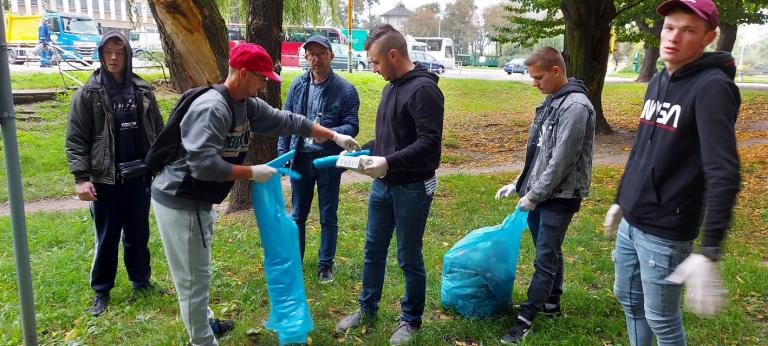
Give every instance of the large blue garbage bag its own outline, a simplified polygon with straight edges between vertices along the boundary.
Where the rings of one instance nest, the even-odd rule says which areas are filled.
[[[265,323],[265,327],[276,332],[281,345],[295,343],[306,343],[308,333],[314,328],[305,293],[301,261],[297,226],[286,210],[282,192],[280,174],[276,174],[266,182],[252,184],[252,201],[264,252],[264,268],[271,307],[269,317]],[[281,168],[294,154],[293,150],[267,163],[271,166],[277,168],[279,173],[291,175],[294,179],[300,179],[300,174]]]
[[[506,217],[502,224],[478,229],[469,233],[446,252],[443,258],[443,267],[441,287],[441,303],[448,308],[455,308],[460,315],[476,318],[485,317],[506,309],[510,303],[522,233],[527,227],[527,218],[528,212],[517,209]]]

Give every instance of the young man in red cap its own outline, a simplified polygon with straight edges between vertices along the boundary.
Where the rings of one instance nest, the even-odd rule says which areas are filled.
[[[234,180],[252,180],[263,183],[275,173],[275,169],[266,165],[242,166],[252,132],[273,136],[297,134],[302,136],[329,139],[345,149],[354,150],[360,148],[351,136],[337,133],[307,120],[304,116],[276,109],[256,97],[258,92],[265,90],[268,81],[281,82],[281,78],[273,71],[273,62],[269,55],[261,46],[243,42],[230,50],[229,73],[224,85],[226,94],[212,88],[193,101],[181,123],[181,140],[184,149],[177,158],[163,168],[152,184],[152,203],[167,258],[179,299],[180,313],[189,334],[191,345],[218,345],[214,335],[220,335],[234,328],[232,321],[215,319],[208,305],[208,296],[210,276],[210,246],[215,214],[211,204],[218,203],[228,194]]]
[[[725,301],[717,263],[739,189],[739,164],[734,127],[740,104],[739,90],[734,83],[735,65],[732,56],[726,52],[704,53],[704,49],[716,38],[715,29],[719,22],[719,12],[711,0],[671,0],[660,5],[657,10],[664,18],[660,51],[666,67],[649,82],[636,139],[617,192],[616,203],[608,211],[605,222],[606,235],[613,236],[618,232],[614,253],[615,271],[614,291],[625,312],[629,339],[632,345],[652,345],[654,337],[659,345],[686,345],[680,306],[681,284],[686,283],[686,306],[698,314],[713,315],[722,307]],[[700,227],[703,233],[699,254],[691,254],[693,240],[698,236]]]

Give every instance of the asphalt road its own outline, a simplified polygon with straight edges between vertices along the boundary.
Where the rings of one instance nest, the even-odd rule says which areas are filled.
[[[532,79],[526,74],[515,74],[507,75],[501,68],[495,69],[487,69],[466,68],[462,69],[451,69],[440,75],[441,78],[456,78],[494,80],[511,80],[525,82],[531,82]],[[58,67],[39,68],[36,61],[28,64],[19,65],[9,64],[11,73],[16,72],[37,72],[58,73]],[[768,90],[768,83],[736,83],[741,89],[758,90]],[[634,82],[633,78],[613,77],[609,76],[605,78],[607,83],[619,83]],[[73,64],[75,68],[64,64],[62,68],[68,70],[73,70],[77,69],[86,70],[90,68],[79,64]],[[153,64],[143,61],[134,60],[134,68]],[[294,70],[299,68],[283,67],[287,70]],[[100,63],[94,63],[93,68],[98,67]],[[371,73],[366,71],[354,73]]]

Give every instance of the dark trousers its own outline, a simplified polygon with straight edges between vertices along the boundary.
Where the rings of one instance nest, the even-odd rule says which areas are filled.
[[[565,234],[574,214],[573,212],[561,212],[542,209],[537,209],[529,212],[528,223],[535,246],[536,256],[534,264],[534,273],[527,292],[527,299],[520,307],[519,315],[529,321],[533,321],[537,313],[543,309],[545,303],[559,305],[562,293],[563,275],[563,262],[562,245]]]
[[[339,201],[339,192],[342,170],[337,168],[316,169],[311,163],[318,156],[303,152],[296,152],[293,163],[292,169],[298,172],[303,176],[300,180],[291,179],[292,193],[292,217],[298,226],[301,257],[303,261],[305,251],[306,221],[310,211],[313,198],[315,184],[317,184],[319,217],[321,227],[320,240],[320,246],[318,252],[318,269],[333,268],[337,243],[338,229],[338,222],[337,213]]]
[[[148,248],[149,230],[148,216],[150,203],[150,196],[148,187],[143,178],[136,178],[123,183],[113,185],[107,184],[94,184],[97,192],[97,200],[91,203],[91,214],[94,220],[96,235],[95,256],[91,272],[91,287],[98,294],[108,294],[114,285],[118,261],[118,247],[122,234],[125,266],[130,280],[136,289],[147,284],[151,276],[150,263],[150,253]]]
[[[381,299],[385,276],[387,255],[393,232],[396,236],[397,258],[405,278],[405,288],[401,303],[401,320],[420,325],[425,304],[426,286],[426,274],[422,252],[424,231],[433,196],[427,194],[424,183],[419,182],[396,186],[387,186],[379,179],[374,179],[371,189],[369,200],[362,280],[362,289],[358,301],[362,310],[371,313],[376,313]]]

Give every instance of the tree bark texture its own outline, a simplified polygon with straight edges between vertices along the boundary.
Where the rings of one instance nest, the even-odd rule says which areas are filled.
[[[246,40],[260,45],[266,49],[275,64],[275,69],[279,74],[281,69],[279,62],[281,54],[283,6],[283,0],[251,0],[249,4]],[[251,138],[245,164],[261,164],[269,161],[276,157],[277,145],[277,138],[256,135]],[[251,181],[238,181],[234,185],[230,195],[230,204],[227,210],[228,213],[251,209]],[[269,81],[266,92],[258,94],[260,97],[274,107],[281,108],[280,84],[273,81]]]
[[[636,80],[638,82],[649,82],[655,73],[658,72],[657,67],[657,61],[660,55],[659,47],[653,47],[646,44],[644,51],[644,55],[640,71],[638,76]]]
[[[716,47],[716,51],[725,51],[732,52],[735,42],[737,36],[738,28],[736,25],[728,24],[730,23],[721,22],[719,25],[720,31],[719,36]]]
[[[169,68],[172,82],[177,91],[182,92],[191,88],[220,82],[226,76],[229,50],[228,45],[226,25],[213,0],[150,0],[149,4],[153,16],[156,20],[164,51],[166,64]]]
[[[649,26],[642,21],[637,21],[637,25],[641,30],[654,36],[656,40],[649,42],[647,39],[644,46],[644,55],[641,67],[639,71],[639,74],[636,80],[638,82],[648,82],[657,71],[656,65],[660,54],[659,47],[660,35],[663,24],[663,18],[655,20],[652,26]]]
[[[604,117],[601,98],[607,67],[610,44],[610,23],[616,14],[616,9],[612,0],[594,0],[590,1],[572,0],[561,0],[560,7],[565,19],[565,34],[563,55],[565,59],[569,76],[583,81],[589,90],[589,98],[596,110],[596,132],[606,134],[612,131],[610,126]]]

